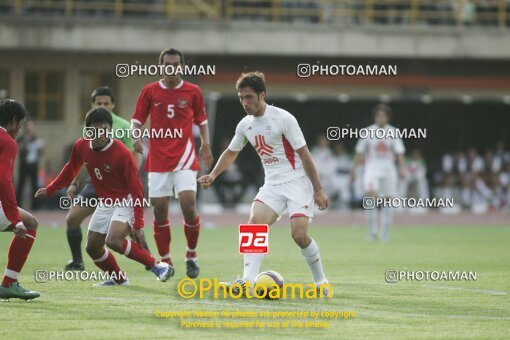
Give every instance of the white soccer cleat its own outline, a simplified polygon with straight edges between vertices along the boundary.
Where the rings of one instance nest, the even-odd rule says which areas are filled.
[[[114,280],[110,279],[111,280],[107,280],[100,283],[94,284],[94,287],[98,287],[113,286],[124,286],[129,285],[129,279],[127,279],[124,281],[119,283]]]
[[[172,266],[165,262],[159,262],[161,263],[156,264],[151,270],[161,282],[164,282],[174,275],[175,270],[174,270],[173,266]]]
[[[248,286],[250,288],[250,293],[252,293],[253,287],[252,285],[247,286],[248,281],[245,280],[239,277],[229,282],[219,282],[218,284],[221,286],[225,286],[231,294],[236,296],[240,294],[242,289],[242,296],[246,296],[247,294],[246,288],[247,290]]]
[[[331,284],[328,284],[330,283],[326,281],[321,283],[316,283],[317,294],[317,298],[330,298],[330,300],[333,296],[333,292]],[[321,292],[322,290],[322,294],[321,296]]]

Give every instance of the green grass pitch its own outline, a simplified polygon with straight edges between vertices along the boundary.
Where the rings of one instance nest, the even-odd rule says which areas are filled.
[[[311,234],[319,244],[326,273],[334,288],[334,298],[330,300],[304,300],[292,299],[274,301],[239,299],[183,299],[177,295],[177,281],[186,276],[183,258],[185,245],[182,227],[172,227],[172,253],[177,273],[169,282],[161,283],[140,265],[116,253],[119,264],[130,276],[131,286],[94,288],[89,281],[35,283],[34,273],[37,269],[60,270],[69,258],[64,228],[40,227],[34,248],[19,280],[26,287],[41,292],[41,298],[27,302],[13,299],[8,302],[0,302],[0,338],[201,338],[272,338],[276,336],[288,338],[353,338],[508,338],[510,326],[510,227],[471,226],[455,227],[444,226],[414,227],[396,226],[392,232],[392,240],[387,244],[368,244],[364,242],[365,229],[352,227],[311,227]],[[356,318],[332,320],[330,329],[223,329],[215,330],[182,328],[178,319],[155,318],[155,311],[208,311],[212,310],[251,311],[356,311]],[[203,278],[231,279],[242,272],[242,258],[237,252],[237,227],[202,230],[199,246],[199,256]],[[261,268],[279,271],[289,283],[310,283],[311,275],[286,227],[273,227],[270,236],[270,251]],[[440,281],[386,283],[384,277],[386,269],[476,271],[478,280],[465,282]],[[3,270],[11,234],[3,232],[0,236],[1,259],[0,264]],[[145,228],[152,251],[156,251],[151,228]],[[86,270],[98,270],[87,257]]]

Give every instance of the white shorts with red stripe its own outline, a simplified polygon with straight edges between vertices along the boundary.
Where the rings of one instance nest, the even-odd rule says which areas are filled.
[[[280,184],[264,184],[260,189],[254,200],[255,201],[260,201],[268,206],[280,216],[287,210],[290,218],[297,217],[307,217],[312,218],[314,209],[313,188],[311,182],[307,176],[303,176]]]
[[[149,197],[153,198],[177,196],[177,194],[183,191],[197,191],[197,171],[191,170],[176,170],[176,171],[160,173],[158,172],[149,172],[148,177]]]

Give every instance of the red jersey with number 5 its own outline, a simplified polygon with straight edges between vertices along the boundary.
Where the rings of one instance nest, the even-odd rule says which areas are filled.
[[[149,146],[148,157],[145,167],[145,171],[152,172],[165,172],[188,169],[199,171],[200,167],[195,150],[195,145],[192,130],[192,124],[201,125],[207,124],[207,120],[202,93],[197,85],[188,82],[182,81],[173,89],[166,87],[162,80],[145,86],[141,93],[136,106],[136,111],[131,121],[143,125],[150,114],[150,127],[153,137],[156,132],[165,135],[165,131],[170,131],[171,138],[149,138]],[[182,132],[182,138],[177,134]]]

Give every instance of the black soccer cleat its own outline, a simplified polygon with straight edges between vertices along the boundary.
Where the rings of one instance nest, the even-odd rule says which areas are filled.
[[[71,260],[66,264],[65,269],[67,271],[82,271],[85,269],[84,264],[83,262],[74,262],[74,260]]]
[[[199,266],[198,265],[197,260],[186,260],[186,273],[189,278],[195,278],[199,276],[200,270]]]

